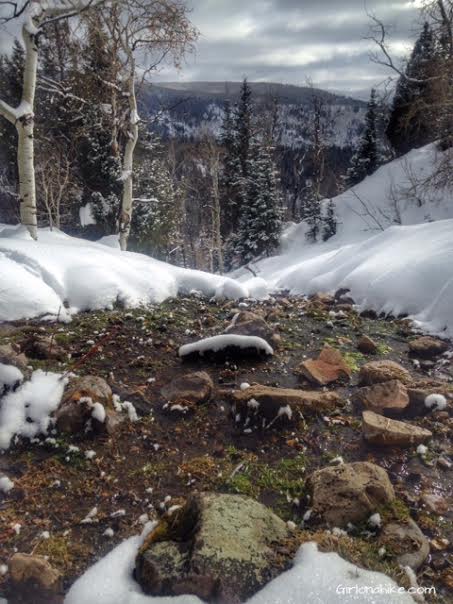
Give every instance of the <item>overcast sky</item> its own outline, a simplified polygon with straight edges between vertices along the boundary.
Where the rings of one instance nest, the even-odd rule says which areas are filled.
[[[205,80],[215,81],[240,80],[246,75],[250,81],[263,81],[303,85],[310,79],[317,87],[331,89],[362,96],[373,86],[381,83],[390,72],[371,62],[369,56],[374,44],[364,38],[369,34],[370,20],[366,11],[379,17],[390,29],[393,54],[401,57],[409,52],[420,25],[418,6],[422,0],[187,0],[192,9],[191,20],[200,33],[195,52],[187,58],[186,63],[179,72],[168,65],[155,75],[156,80],[176,81]],[[0,49],[11,47],[14,31],[0,30]]]
[[[370,20],[366,13],[373,13],[390,27],[393,50],[398,57],[404,55],[412,46],[419,24],[417,0],[317,0],[189,0],[192,7],[192,21],[201,33],[194,55],[189,57],[181,73],[166,67],[157,78],[163,80],[239,80],[246,76],[252,81],[268,81],[303,85],[309,77],[316,86],[350,92],[366,90],[385,79],[389,72],[370,62],[369,55],[372,44],[363,38],[369,34]]]

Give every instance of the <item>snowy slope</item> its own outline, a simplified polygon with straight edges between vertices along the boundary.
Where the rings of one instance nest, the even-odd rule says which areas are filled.
[[[207,296],[238,298],[248,295],[248,289],[231,279],[201,272],[177,267],[153,259],[147,256],[130,252],[122,252],[114,247],[109,237],[102,244],[71,237],[58,231],[39,230],[39,242],[33,241],[24,228],[0,227],[0,321],[51,315],[67,321],[71,314],[78,311],[111,308],[118,303],[127,307],[133,307],[141,304],[162,302],[166,298],[196,290]]]
[[[268,282],[270,289],[287,289],[294,294],[310,294],[320,290],[333,292],[340,287],[350,287],[353,297],[360,307],[397,315],[409,314],[426,330],[453,337],[453,205],[450,191],[424,187],[423,183],[433,173],[433,167],[441,158],[433,144],[416,150],[380,168],[377,172],[352,189],[333,199],[339,224],[337,235],[325,243],[309,244],[305,236],[307,225],[303,223],[289,227],[283,235],[282,255],[258,262],[255,268],[259,276]],[[233,274],[240,280],[249,278],[247,272],[240,270]]]

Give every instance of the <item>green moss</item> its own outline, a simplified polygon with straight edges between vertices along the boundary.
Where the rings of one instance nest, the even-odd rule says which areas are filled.
[[[393,349],[389,346],[386,344],[381,342],[377,344],[377,354],[384,356],[390,353]]]
[[[363,354],[359,352],[353,352],[349,351],[342,354],[346,363],[350,370],[354,373],[358,372],[360,368],[360,364],[364,362],[365,358]]]
[[[397,498],[392,501],[383,505],[378,508],[378,511],[381,516],[384,523],[385,523],[397,520],[399,521],[403,521],[407,520],[410,516],[410,512],[406,504],[401,500]]]

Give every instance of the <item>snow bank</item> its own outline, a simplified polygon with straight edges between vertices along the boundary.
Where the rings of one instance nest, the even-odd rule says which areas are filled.
[[[33,241],[23,227],[3,227],[0,231],[0,320],[13,320],[50,315],[66,320],[77,311],[112,308],[117,302],[129,308],[150,303],[159,303],[167,298],[196,290],[209,297],[216,295],[235,299],[248,296],[248,289],[229,278],[177,267],[153,259],[147,256],[130,252],[122,252],[115,247],[111,237],[98,243],[68,236],[59,231],[39,230],[39,242]]]
[[[420,181],[430,175],[438,158],[434,145],[428,145],[384,166],[357,186],[334,199],[339,224],[337,234],[325,243],[309,244],[305,236],[307,227],[305,223],[290,226],[283,235],[283,254],[256,263],[254,267],[259,277],[267,281],[271,290],[288,290],[293,294],[310,294],[320,291],[333,292],[340,287],[348,287],[359,307],[396,315],[407,314],[417,322],[423,330],[453,338],[453,205],[451,201],[451,191],[440,189],[423,189],[424,205],[419,205],[413,190],[413,179]],[[246,285],[249,279],[249,271],[239,270],[232,274]],[[402,226],[394,226],[396,208]]]
[[[334,553],[320,553],[314,543],[307,543],[302,546],[297,554],[293,568],[279,576],[248,601],[248,604],[298,604],[302,602],[322,604],[351,604],[359,602],[363,604],[414,604],[412,597],[399,588],[391,579],[382,574],[361,569],[347,562]],[[132,577],[135,555],[143,539],[137,536],[129,538],[89,569],[72,587],[64,600],[64,604],[203,604],[201,600],[194,596],[162,597],[153,597],[144,595]]]
[[[25,382],[19,389],[4,396],[0,402],[0,450],[8,448],[14,436],[19,435],[24,437],[31,438],[41,433],[46,433],[50,423],[50,414],[59,406],[67,380],[62,378],[61,374],[51,373],[46,373],[41,370],[36,370],[29,381]]]
[[[230,347],[245,349],[254,349],[267,355],[273,355],[273,348],[263,339],[256,336],[249,336],[230,334],[232,335],[220,335],[211,337],[192,343],[184,345],[179,348],[179,357],[185,357],[197,353],[201,356],[207,352],[218,352]]]

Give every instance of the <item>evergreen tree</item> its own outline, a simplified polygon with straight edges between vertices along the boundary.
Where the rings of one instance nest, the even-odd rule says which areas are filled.
[[[239,159],[237,151],[236,138],[234,127],[234,122],[230,102],[226,101],[224,108],[224,116],[221,133],[219,141],[223,149],[220,179],[221,215],[221,231],[223,236],[227,238],[237,226],[238,216],[238,196],[237,179],[240,172],[239,165]]]
[[[365,128],[356,154],[353,156],[350,169],[348,171],[347,177],[348,185],[352,186],[363,180],[367,176],[373,173],[377,168],[379,164],[379,160],[377,140],[377,132],[376,125],[377,115],[376,92],[372,89],[365,119]]]
[[[249,154],[252,136],[252,92],[246,78],[243,81],[240,92],[240,96],[235,118],[235,129],[237,152],[242,177],[247,177],[249,166]]]
[[[441,49],[437,47],[435,37],[429,23],[425,22],[419,37],[415,44],[405,70],[406,77],[400,77],[395,92],[389,121],[386,133],[389,140],[395,150],[400,154],[404,154],[414,147],[421,146],[435,139],[438,134],[434,112],[430,110],[430,106],[434,100],[433,95],[433,84],[426,80],[435,73],[437,63],[440,58]]]
[[[328,203],[325,216],[323,222],[323,241],[326,241],[337,233],[337,223],[335,210],[335,206],[331,198]]]
[[[270,255],[278,245],[282,223],[281,200],[276,171],[272,156],[272,151],[267,145],[255,143],[252,147],[247,169],[248,175],[246,181],[240,227],[238,233],[235,252],[242,264],[262,255]]]

